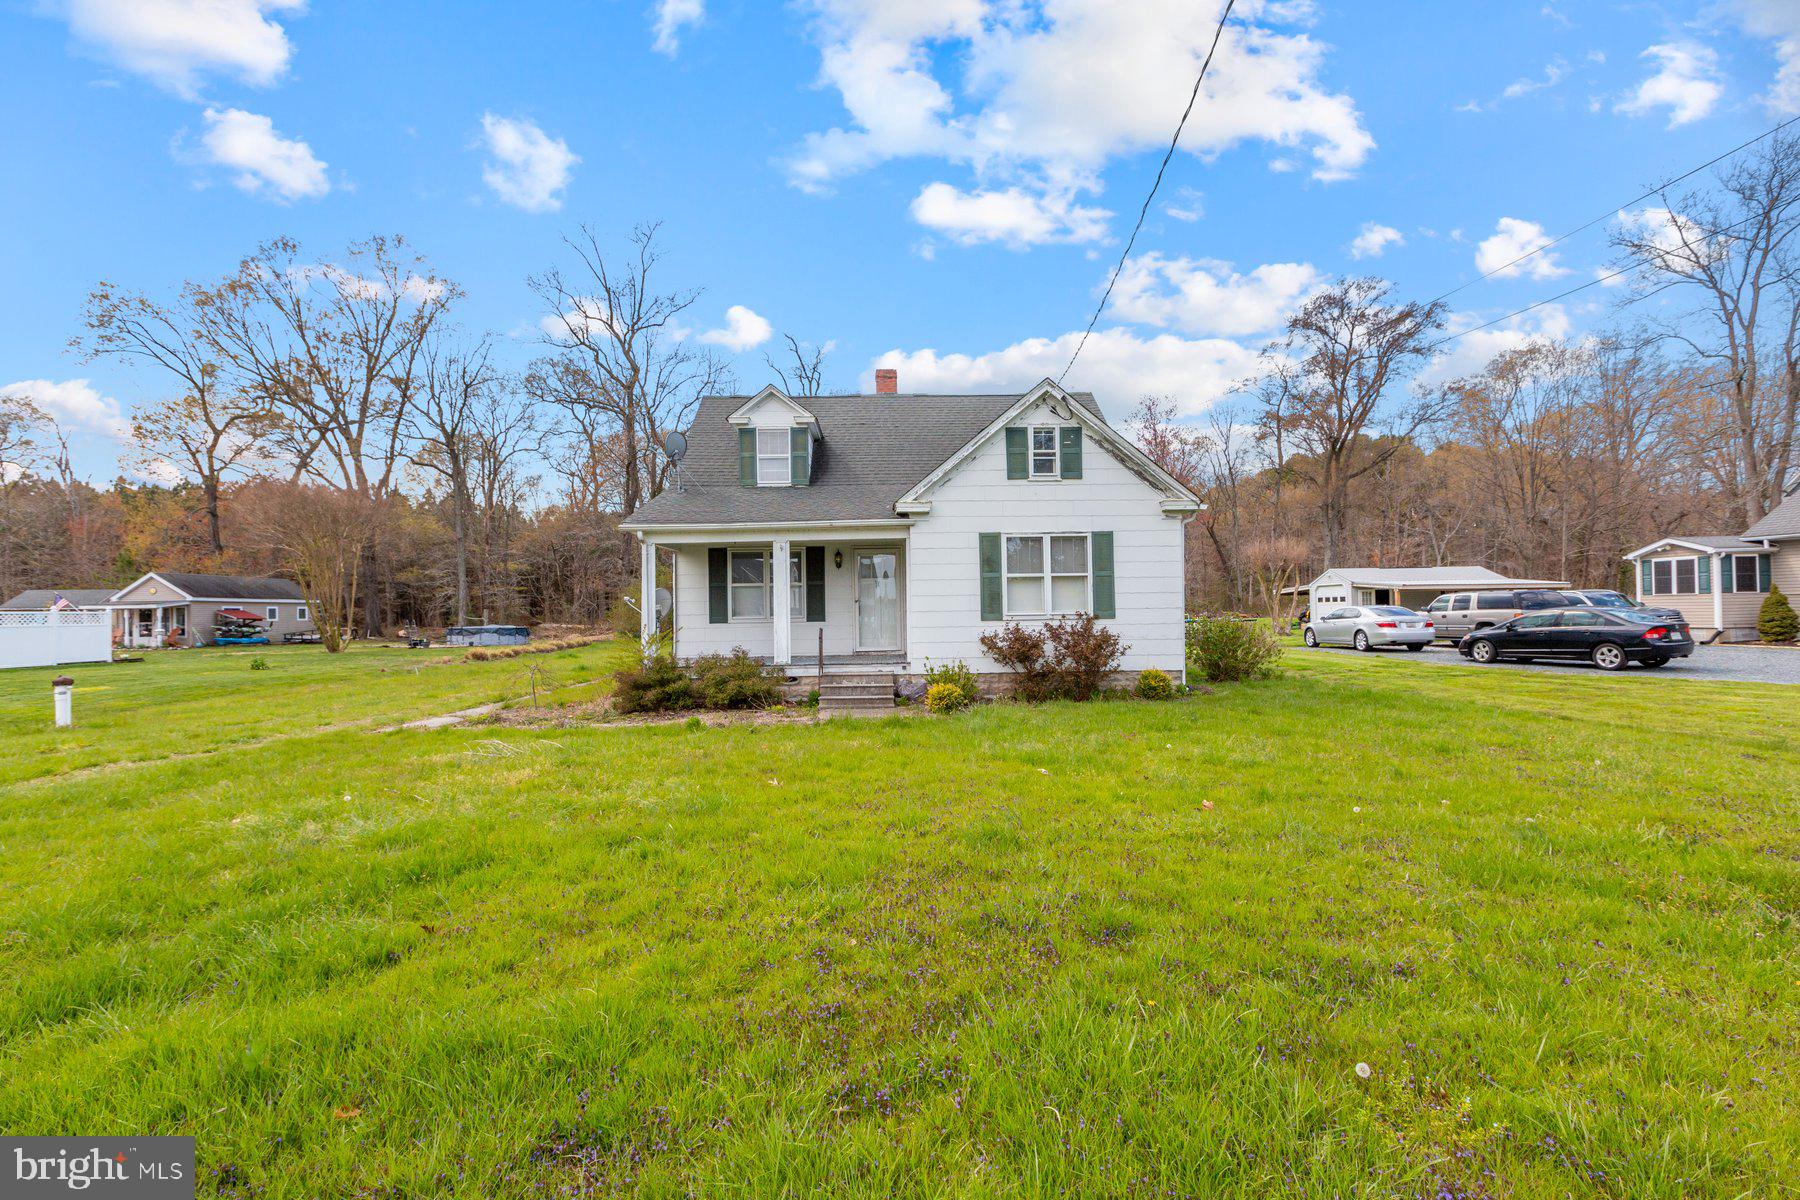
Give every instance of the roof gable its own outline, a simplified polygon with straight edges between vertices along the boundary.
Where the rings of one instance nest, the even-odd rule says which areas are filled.
[[[765,388],[731,414],[727,419],[732,426],[750,425],[757,409],[773,405],[785,410],[795,423],[817,425],[817,417],[801,403],[771,385]]]
[[[1749,528],[1742,536],[1747,539],[1765,538],[1772,539],[1800,538],[1800,488],[1796,488],[1776,507]]]

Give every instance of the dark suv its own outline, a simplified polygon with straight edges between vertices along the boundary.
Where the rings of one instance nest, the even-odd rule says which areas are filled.
[[[1577,589],[1560,592],[1574,604],[1616,611],[1635,612],[1661,620],[1680,622],[1685,621],[1685,617],[1679,610],[1647,606],[1616,590],[1604,589]]]
[[[1522,589],[1447,593],[1436,598],[1424,611],[1435,623],[1438,638],[1454,642],[1473,630],[1500,624],[1529,612],[1569,607],[1570,601],[1562,592],[1549,589]]]

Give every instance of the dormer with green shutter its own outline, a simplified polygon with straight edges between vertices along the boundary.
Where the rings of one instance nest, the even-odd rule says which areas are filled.
[[[804,487],[812,484],[817,445],[820,440],[817,418],[801,404],[771,385],[731,414],[728,420],[736,428],[738,443],[739,485],[745,487]]]

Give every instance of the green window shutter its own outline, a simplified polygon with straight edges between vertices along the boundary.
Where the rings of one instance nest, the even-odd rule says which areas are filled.
[[[1083,430],[1078,426],[1065,426],[1060,429],[1060,441],[1061,479],[1081,479],[1083,463]]]
[[[728,590],[728,552],[724,547],[708,548],[709,623],[726,623],[729,619]]]
[[[997,533],[983,533],[979,535],[980,593],[981,619],[985,621],[995,621],[1003,619],[1001,536]]]
[[[1720,589],[1722,593],[1729,594],[1735,592],[1735,566],[1736,556],[1727,555],[1721,558],[1720,565],[1721,570]]]
[[[809,622],[822,622],[826,620],[825,550],[824,546],[809,546],[804,549],[805,619]]]
[[[810,483],[811,461],[811,435],[809,430],[804,427],[795,427],[790,434],[792,486],[806,486]]]
[[[1028,433],[1027,429],[1010,427],[1005,430],[1007,473],[1008,480],[1024,480],[1028,474]]]
[[[1701,556],[1697,558],[1696,573],[1696,588],[1697,594],[1711,594],[1712,590],[1711,577],[1711,569],[1712,561],[1711,556]]]
[[[1093,615],[1098,618],[1116,618],[1114,568],[1114,536],[1112,532],[1094,532],[1090,535],[1091,547],[1092,591]]]
[[[1772,582],[1772,555],[1758,555],[1758,590],[1763,593],[1771,592]]]
[[[1653,578],[1653,569],[1651,560],[1644,559],[1640,561],[1641,592],[1645,595],[1653,594],[1654,589]]]
[[[740,483],[743,487],[756,486],[756,431],[752,428],[739,428]]]

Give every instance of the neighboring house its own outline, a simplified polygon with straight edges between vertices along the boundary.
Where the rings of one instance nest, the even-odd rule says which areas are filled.
[[[51,610],[60,598],[75,610],[84,611],[104,610],[113,593],[108,589],[30,589],[19,593],[0,605],[0,611],[34,612]]]
[[[1532,588],[1562,589],[1569,586],[1566,581],[1512,578],[1476,565],[1402,568],[1328,568],[1308,584],[1285,591],[1307,594],[1314,619],[1322,606],[1357,605],[1398,605],[1421,611],[1441,594],[1454,591],[1487,591]]]
[[[308,605],[297,583],[283,579],[153,571],[113,594],[101,606],[114,612],[114,632],[122,645],[130,647],[160,647],[172,631],[180,644],[192,646],[211,642],[215,615],[222,608],[244,609],[263,619],[270,642],[279,643],[285,634],[315,631]]]
[[[1065,392],[1048,379],[1021,395],[901,395],[891,371],[877,371],[877,394],[792,398],[772,386],[751,397],[706,397],[698,407],[674,481],[623,524],[642,540],[644,633],[647,645],[654,629],[656,552],[673,554],[673,652],[680,661],[739,647],[796,675],[811,674],[822,641],[826,671],[871,669],[915,676],[928,665],[962,660],[980,674],[1002,671],[982,650],[979,637],[1010,622],[1035,623],[1090,611],[1126,643],[1123,672],[1159,668],[1179,677],[1184,661],[1183,526],[1203,505],[1105,421],[1091,394]]]
[[[1790,488],[1783,502],[1739,536],[1722,535],[1666,537],[1625,555],[1634,564],[1639,599],[1681,611],[1698,638],[1731,641],[1755,640],[1759,608],[1773,585],[1791,596],[1800,595],[1800,485]]]

